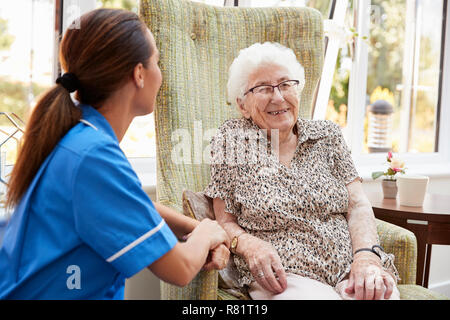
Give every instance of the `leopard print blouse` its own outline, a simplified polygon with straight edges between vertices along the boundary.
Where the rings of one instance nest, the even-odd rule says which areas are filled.
[[[274,143],[267,136],[267,132],[261,129],[250,119],[241,118],[226,120],[211,141],[211,180],[204,193],[209,197],[223,199],[226,207],[225,211],[235,215],[238,223],[246,232],[271,243],[277,251],[286,272],[294,273],[334,286],[348,274],[353,258],[351,240],[345,214],[348,208],[348,194],[346,185],[359,177],[340,129],[335,123],[325,120],[318,121],[299,119],[297,123],[298,143],[290,167],[281,164],[271,150]],[[248,285],[254,280],[244,259],[237,255],[233,256],[239,275],[238,281],[241,286]],[[384,254],[382,264],[394,274],[398,275],[393,264],[393,255]]]

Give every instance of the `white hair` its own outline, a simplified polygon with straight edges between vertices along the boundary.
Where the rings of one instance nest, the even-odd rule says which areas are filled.
[[[240,50],[239,54],[234,60],[229,69],[229,74],[227,86],[229,100],[233,105],[237,106],[236,98],[243,99],[248,83],[249,76],[253,73],[263,64],[274,64],[286,68],[291,79],[300,81],[298,86],[299,96],[303,88],[305,83],[304,68],[298,61],[294,52],[289,48],[275,42],[265,42],[264,44],[256,43],[247,48]]]

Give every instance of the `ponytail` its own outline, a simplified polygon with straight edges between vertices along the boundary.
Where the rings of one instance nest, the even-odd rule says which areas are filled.
[[[46,158],[52,151],[63,136],[74,126],[78,123],[81,118],[81,110],[75,106],[68,91],[61,85],[57,85],[50,89],[40,98],[29,119],[25,130],[23,143],[20,148],[16,163],[13,168],[9,182],[8,187],[6,206],[11,208],[18,204],[42,164]]]

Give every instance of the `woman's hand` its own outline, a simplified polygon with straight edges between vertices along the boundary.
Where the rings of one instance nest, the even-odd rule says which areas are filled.
[[[380,300],[383,296],[384,292],[384,299],[388,299],[391,297],[395,284],[393,277],[387,272],[383,270],[379,259],[371,253],[360,252],[355,255],[351,268],[349,279],[345,291],[348,294],[355,294],[355,298],[358,300]]]
[[[286,289],[287,285],[286,275],[279,256],[274,247],[268,242],[248,234],[243,234],[239,239],[239,254],[243,256],[246,261],[253,276],[258,283],[265,289],[275,294],[278,294],[282,292]]]
[[[222,244],[217,247],[211,250],[209,253],[206,263],[203,267],[202,270],[208,271],[211,270],[220,270],[226,267],[227,264],[229,259],[230,253],[229,249],[223,244]]]
[[[217,247],[221,244],[223,244],[228,248],[230,244],[230,240],[225,230],[221,227],[217,221],[206,218],[204,218],[187,237],[188,238],[196,236],[202,236],[206,240],[210,242],[209,246],[211,250]]]

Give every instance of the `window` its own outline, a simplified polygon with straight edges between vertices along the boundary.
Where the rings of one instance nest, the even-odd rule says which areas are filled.
[[[126,133],[120,145],[122,149],[128,158],[156,158],[156,143],[155,138],[154,115],[152,114],[135,118]],[[97,8],[103,7],[110,8],[120,8],[138,13],[139,9],[139,0],[96,0],[96,4]]]
[[[371,104],[379,99],[385,99],[392,107],[392,112],[389,116],[391,124],[391,145],[394,152],[426,153],[437,151],[436,134],[442,58],[443,10],[443,0],[437,0],[403,1],[399,0],[381,1],[372,1],[372,21],[370,27],[367,84],[366,94]],[[371,128],[370,115],[367,109],[362,152],[367,153],[377,149],[379,134],[369,132]]]
[[[354,53],[350,77],[348,105],[348,132],[347,136],[355,160],[360,167],[370,166],[373,171],[375,165],[381,165],[385,156],[384,147],[391,148],[395,152],[401,153],[401,157],[406,160],[410,173],[439,174],[450,174],[448,147],[444,141],[449,138],[449,118],[448,97],[445,90],[447,73],[445,72],[449,54],[448,25],[446,21],[448,10],[447,1],[431,1],[427,0],[409,1],[402,0],[372,1],[358,1],[354,11],[355,28],[359,35]],[[387,101],[384,106],[384,114],[377,114],[379,105],[375,101],[381,99]]]
[[[357,1],[335,0],[300,1],[290,0],[240,0],[238,5],[247,7],[284,6],[308,6],[319,10],[323,14],[326,46],[324,66],[314,111],[314,119],[329,119],[339,124],[349,145],[358,168],[363,176],[368,177],[375,168],[383,165],[387,149],[401,154],[412,172],[430,174],[450,174],[450,165],[449,147],[443,142],[449,139],[449,126],[448,94],[442,89],[448,81],[444,66],[449,64],[448,41],[449,34],[446,19],[448,10],[447,1],[419,0],[415,1],[399,0],[361,0]],[[425,168],[424,163],[434,163]]]
[[[28,0],[18,0],[14,1],[0,1],[0,112],[3,112],[0,116],[0,176],[2,183],[0,183],[0,202],[4,202],[5,183],[16,158],[19,145],[19,140],[22,136],[22,129],[29,113],[35,104],[38,96],[50,87],[53,83],[54,39],[54,23],[55,1],[49,0],[32,1]]]

